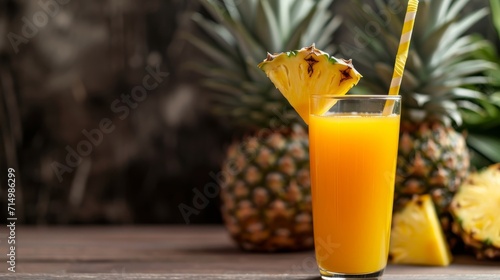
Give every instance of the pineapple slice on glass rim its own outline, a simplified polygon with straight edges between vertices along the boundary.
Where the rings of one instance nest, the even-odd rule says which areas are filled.
[[[318,49],[313,45],[294,51],[284,52],[277,54],[268,54],[266,59],[258,65],[266,74],[273,83],[294,108],[307,125],[309,118],[310,111],[309,104],[309,97],[313,94],[338,95],[345,95],[353,86],[357,84],[362,76],[353,66],[351,60],[338,59]],[[317,114],[323,114],[333,105],[332,101],[325,101],[318,112],[311,112]]]

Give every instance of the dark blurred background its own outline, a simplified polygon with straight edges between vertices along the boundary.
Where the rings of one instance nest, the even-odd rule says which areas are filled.
[[[180,30],[187,32],[189,23],[188,12],[199,9],[197,1],[170,0],[166,1],[97,0],[87,1],[12,1],[0,0],[0,100],[1,136],[2,210],[6,202],[5,181],[7,167],[15,168],[17,176],[17,216],[27,223],[137,223],[184,222],[178,208],[179,203],[190,200],[193,195],[193,188],[201,187],[210,180],[209,171],[218,171],[224,146],[229,138],[228,131],[206,113],[206,103],[202,92],[196,92],[190,74],[181,70],[180,66],[187,56],[193,56],[188,45],[178,38]],[[219,222],[218,202],[214,201],[190,222]],[[143,79],[149,75],[154,78],[147,81],[150,86],[144,95]],[[91,146],[83,130],[94,136]],[[108,129],[97,133],[103,120]],[[136,93],[137,100],[122,98]]]
[[[208,113],[208,104],[203,90],[195,86],[198,77],[182,68],[184,60],[197,58],[198,52],[181,38],[184,32],[200,32],[191,25],[190,12],[203,11],[197,1],[175,0],[90,0],[28,1],[0,0],[0,149],[1,209],[5,208],[6,198],[5,185],[7,167],[15,168],[16,174],[16,214],[24,223],[37,224],[122,223],[185,223],[178,207],[181,203],[191,205],[195,190],[214,180],[209,174],[218,171],[226,148],[234,136],[223,119],[217,119]],[[219,202],[215,197],[204,210],[191,217],[191,223],[220,223]],[[335,1],[333,9],[340,13],[345,1]],[[146,77],[151,77],[147,89],[143,82]],[[478,25],[478,31],[490,32]],[[136,100],[126,99],[135,94]],[[0,216],[5,217],[3,209]]]

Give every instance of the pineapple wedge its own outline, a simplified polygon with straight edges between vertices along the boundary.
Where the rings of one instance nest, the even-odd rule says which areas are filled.
[[[450,264],[452,260],[452,256],[443,233],[430,195],[425,195],[421,196],[416,196],[399,212],[394,213],[391,234],[391,239],[389,253],[389,259],[392,263],[405,264],[446,266]]]
[[[354,69],[351,60],[338,59],[316,48],[314,44],[299,50],[276,54],[268,54],[267,58],[257,66],[266,73],[266,74],[278,89],[285,97],[299,114],[306,124],[308,124],[309,116],[309,97],[313,94],[338,95],[345,95],[353,86],[357,84],[362,76]],[[317,106],[323,108],[323,112],[312,112],[319,114],[326,112],[334,103],[326,102],[321,106]]]
[[[500,162],[478,173],[471,174],[466,181],[460,188],[458,192],[453,199],[450,208],[451,212],[455,218],[455,222],[453,226],[453,231],[461,236],[465,244],[475,250],[477,259],[482,259],[487,258],[491,259],[500,258]]]

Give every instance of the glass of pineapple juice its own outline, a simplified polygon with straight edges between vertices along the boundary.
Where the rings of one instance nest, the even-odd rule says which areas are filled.
[[[310,155],[314,233],[316,257],[322,279],[343,278],[377,278],[382,275],[387,263],[390,235],[400,118],[401,96],[361,95],[336,96],[332,95],[312,95],[310,99],[311,114],[309,121]],[[325,112],[324,107],[332,107]]]

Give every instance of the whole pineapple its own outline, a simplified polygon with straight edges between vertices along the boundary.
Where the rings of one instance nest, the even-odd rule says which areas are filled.
[[[267,251],[282,250],[295,250],[309,248],[313,245],[312,233],[311,202],[309,170],[309,159],[307,134],[301,125],[295,125],[291,128],[248,137],[230,146],[222,169],[225,179],[222,191],[222,212],[225,223],[231,235],[241,247],[247,250]]]
[[[288,102],[276,89],[257,65],[264,58],[266,53],[297,49],[315,42],[317,46],[331,53],[333,49],[328,47],[333,33],[340,24],[339,18],[334,18],[328,10],[333,0],[271,0],[239,1],[227,0],[213,1],[200,1],[213,19],[195,13],[192,18],[204,32],[205,36],[201,38],[194,35],[187,35],[187,39],[210,59],[211,63],[204,65],[197,62],[190,65],[207,78],[203,85],[211,91],[212,108],[216,114],[228,118],[235,128],[243,128],[249,135],[229,147],[222,169],[226,179],[221,187],[222,211],[225,224],[234,240],[244,249],[256,251],[274,251],[308,249],[313,247],[311,204],[309,174],[309,155],[308,136],[303,123]]]
[[[468,174],[470,162],[464,135],[454,128],[463,122],[459,110],[473,106],[485,97],[479,92],[464,88],[466,85],[486,83],[486,78],[473,75],[492,67],[491,63],[481,60],[471,60],[470,52],[483,47],[484,42],[465,34],[468,29],[487,14],[487,10],[483,9],[475,11],[467,15],[459,15],[468,1],[441,1],[421,0],[415,24],[412,40],[400,93],[403,97],[402,119],[396,182],[395,210],[409,201],[414,194],[431,194],[446,233],[450,233],[450,219],[448,208],[453,195]],[[360,85],[375,94],[388,94],[406,5],[406,1],[400,0],[374,1],[372,7],[360,0],[351,12],[351,26],[368,27],[372,26],[371,33],[364,33],[354,27],[351,31],[360,34],[366,43],[352,57],[357,58],[357,65],[361,64],[360,71],[365,76]]]

